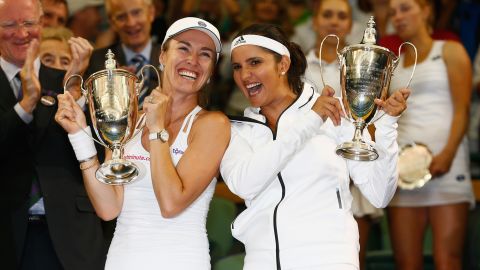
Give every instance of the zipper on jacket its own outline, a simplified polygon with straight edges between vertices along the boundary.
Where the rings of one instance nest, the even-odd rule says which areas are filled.
[[[342,200],[341,201],[341,196],[339,188],[336,188],[336,194],[338,202],[339,208],[339,209],[343,209]]]
[[[277,175],[277,179],[278,178],[282,188],[282,195],[274,210],[273,217],[274,234],[276,247],[276,265],[277,270],[281,270],[280,253],[279,240],[277,224],[277,213],[279,205],[280,205],[284,198],[286,193],[286,188],[280,171]],[[301,95],[301,92],[296,98],[279,116],[276,122],[275,128],[276,127],[275,131],[271,130],[273,135],[273,140],[275,141],[277,137],[277,133],[279,128],[279,123],[281,118],[285,112],[286,111],[296,102]]]

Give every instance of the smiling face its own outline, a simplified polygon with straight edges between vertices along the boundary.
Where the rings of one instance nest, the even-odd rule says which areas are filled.
[[[425,3],[414,0],[392,0],[390,3],[390,10],[391,20],[397,34],[404,40],[410,40],[418,34],[423,32],[428,34],[428,22],[431,12],[430,6]]]
[[[38,39],[41,31],[41,12],[39,4],[34,0],[5,0],[0,2],[0,55],[7,61],[20,67],[23,66],[26,56],[27,50],[31,41],[34,39]]]
[[[325,0],[321,1],[316,14],[314,18],[314,28],[320,41],[326,36],[330,34],[334,34],[338,36],[343,41],[350,32],[352,24],[351,11],[349,4],[346,0]],[[336,44],[336,40],[332,38],[328,38],[326,42],[331,42]]]
[[[151,25],[154,19],[154,13],[155,11],[153,5],[147,5],[144,0],[109,0],[109,16],[113,29],[119,35],[121,42],[134,51],[139,52],[146,46],[150,39]]]
[[[286,56],[281,57],[283,58],[279,62],[274,53],[255,45],[245,45],[235,48],[232,52],[232,60],[233,76],[236,84],[254,107],[264,107],[272,104],[282,95],[282,91],[289,89],[287,78],[282,73],[287,71],[289,63]]]
[[[206,83],[212,74],[214,68],[216,56],[214,41],[208,35],[201,31],[197,30],[188,30],[179,34],[167,41],[160,56],[160,63],[164,64],[164,69],[162,77],[162,87],[167,91],[170,89],[176,92],[189,93],[193,93],[197,94]]]

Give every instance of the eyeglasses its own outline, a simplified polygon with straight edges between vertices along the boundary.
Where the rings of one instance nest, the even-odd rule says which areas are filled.
[[[39,25],[40,22],[38,21],[32,20],[28,20],[21,23],[20,23],[9,21],[0,23],[0,27],[4,29],[2,30],[9,32],[13,32],[21,28],[23,28],[28,31],[36,30],[36,29]]]

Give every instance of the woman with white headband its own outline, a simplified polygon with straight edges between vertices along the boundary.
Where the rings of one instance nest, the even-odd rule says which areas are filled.
[[[319,96],[313,87],[301,80],[306,67],[306,60],[298,45],[291,43],[277,26],[257,24],[242,30],[232,42],[231,57],[235,82],[249,100],[252,106],[246,109],[243,117],[233,119],[231,140],[221,164],[221,174],[231,190],[245,200],[247,209],[238,216],[231,226],[233,235],[245,244],[246,252],[244,269],[311,269],[334,270],[359,269],[358,254],[358,229],[350,209],[352,199],[349,189],[350,176],[365,195],[376,207],[385,207],[395,191],[397,178],[396,171],[398,148],[396,141],[396,118],[405,108],[409,90],[401,89],[384,101],[378,99],[374,102],[388,114],[375,123],[377,128],[375,147],[381,155],[376,161],[366,162],[345,160],[335,154],[335,149],[338,144],[351,139],[354,129],[352,124],[344,119],[339,100],[333,96],[333,89],[326,87]]]
[[[178,20],[169,27],[162,45],[160,60],[162,72],[161,79],[162,85],[146,97],[143,108],[146,114],[146,127],[126,145],[124,158],[135,163],[139,168],[139,179],[129,185],[119,186],[110,186],[100,183],[95,177],[95,172],[99,166],[93,141],[78,127],[77,123],[89,133],[83,112],[75,103],[69,94],[59,96],[59,109],[55,118],[68,133],[81,167],[86,188],[97,214],[104,220],[110,220],[118,217],[115,232],[107,258],[106,269],[145,269],[206,270],[210,269],[209,247],[206,231],[206,218],[210,201],[214,192],[220,162],[230,138],[230,126],[227,118],[222,113],[206,111],[199,106],[199,94],[212,75],[221,47],[219,32],[212,24],[201,19],[189,17]],[[112,158],[109,152],[107,159]]]

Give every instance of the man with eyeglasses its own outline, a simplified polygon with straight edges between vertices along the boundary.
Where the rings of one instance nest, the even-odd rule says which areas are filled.
[[[53,119],[56,110],[55,99],[56,94],[61,93],[65,74],[57,70],[50,69],[42,65],[37,57],[42,18],[42,12],[39,0],[0,0],[0,148],[3,152],[0,159],[0,269],[79,269],[103,269],[105,258],[105,248],[100,220],[96,215],[85,191],[79,166],[65,132]],[[69,41],[74,57],[72,66],[66,74],[82,73],[86,68],[92,49],[88,41],[80,38],[73,38]],[[80,94],[77,86],[71,93],[79,99]]]

